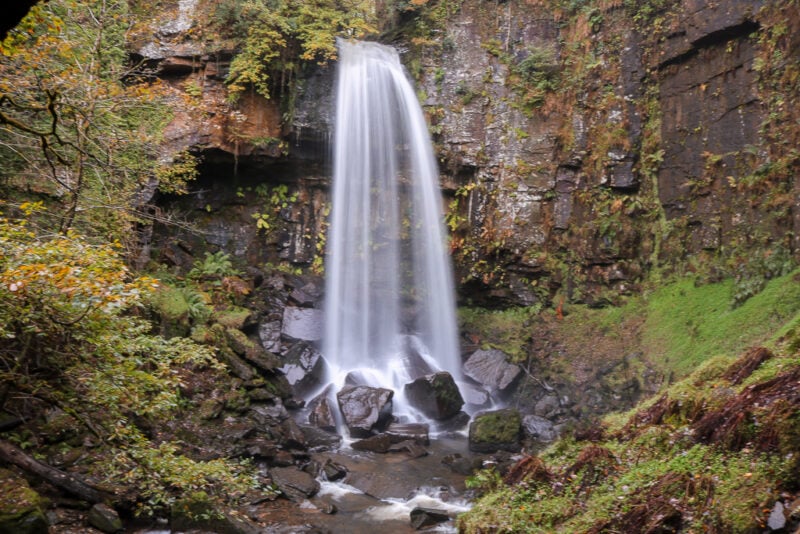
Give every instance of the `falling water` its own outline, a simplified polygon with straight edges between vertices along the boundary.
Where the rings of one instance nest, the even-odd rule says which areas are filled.
[[[418,100],[394,49],[374,42],[339,42],[336,126],[334,140],[333,204],[328,246],[326,293],[326,330],[323,351],[333,373],[333,380],[341,385],[344,373],[355,372],[367,385],[389,387],[400,393],[404,384],[432,370],[448,370],[458,381],[461,376],[451,269],[445,247],[442,200],[438,187],[438,173],[427,128]]]

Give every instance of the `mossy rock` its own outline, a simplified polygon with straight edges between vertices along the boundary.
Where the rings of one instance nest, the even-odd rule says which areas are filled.
[[[241,307],[234,306],[215,312],[213,319],[226,328],[241,329],[247,324],[252,314],[251,310]]]
[[[48,526],[44,511],[48,502],[32,489],[25,480],[9,470],[0,469],[0,516],[0,532],[5,532],[19,534],[47,534]]]
[[[259,528],[253,523],[242,517],[220,511],[218,504],[209,495],[202,491],[197,491],[175,502],[172,507],[171,514],[170,526],[173,531],[205,531],[223,534],[246,534],[260,532]]]
[[[469,427],[469,449],[474,452],[489,453],[501,450],[516,452],[520,450],[522,429],[521,424],[521,415],[517,410],[511,409],[500,410],[480,413],[475,416]]]

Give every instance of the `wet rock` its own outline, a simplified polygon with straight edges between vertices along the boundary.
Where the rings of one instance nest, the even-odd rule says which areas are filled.
[[[328,387],[321,393],[309,402],[309,411],[308,422],[315,427],[332,432],[336,432],[336,422],[330,398],[330,392],[332,388]]]
[[[28,484],[24,479],[5,469],[0,469],[0,525],[0,532],[27,534],[48,534],[48,524],[44,514],[45,502]]]
[[[475,460],[463,457],[460,453],[455,453],[446,456],[442,459],[442,463],[447,466],[455,473],[465,476],[471,476],[475,471],[481,467],[480,460]]]
[[[88,523],[95,528],[103,532],[111,534],[121,531],[123,527],[120,517],[114,509],[104,504],[100,503],[93,506],[90,510],[87,519]]]
[[[446,372],[439,372],[418,378],[411,383],[405,385],[405,393],[409,403],[428,417],[437,420],[447,419],[457,414],[465,402],[452,376]]]
[[[288,451],[284,450],[276,450],[274,456],[270,460],[270,465],[274,467],[288,467],[294,465],[294,458],[292,454]],[[315,476],[314,473],[309,473],[313,476]]]
[[[283,494],[290,499],[296,501],[301,501],[314,495],[319,491],[320,486],[313,476],[295,467],[277,467],[270,470],[270,474],[274,483]]]
[[[352,437],[368,437],[375,431],[380,431],[389,424],[392,412],[392,399],[394,392],[388,389],[365,386],[344,387],[337,395],[339,408],[350,433]]]
[[[521,449],[521,417],[519,411],[512,409],[499,410],[480,413],[475,416],[470,424],[469,431],[469,449],[474,452],[489,453],[501,450],[516,452]]]
[[[256,375],[255,370],[231,350],[227,348],[224,348],[219,352],[223,360],[227,365],[233,375],[246,381],[253,379]]]
[[[770,514],[768,519],[767,524],[770,530],[780,530],[785,527],[787,522],[784,511],[784,504],[780,501],[776,501],[774,506]]]
[[[274,398],[268,403],[256,405],[251,407],[250,414],[253,419],[260,424],[266,426],[275,426],[290,416],[279,398]]]
[[[283,356],[280,370],[284,375],[296,394],[301,396],[319,386],[321,378],[324,372],[324,361],[320,352],[306,342],[302,341],[294,344]]]
[[[287,306],[284,310],[283,320],[281,334],[290,339],[309,341],[316,341],[322,338],[323,322],[323,311],[311,308],[303,308]]]
[[[534,409],[534,413],[541,417],[551,417],[557,414],[560,410],[561,406],[558,397],[554,395],[546,395],[535,404]]]
[[[437,430],[441,432],[458,432],[465,428],[470,423],[470,416],[466,413],[462,411],[454,416],[446,420],[438,422],[437,426]]]
[[[346,477],[348,472],[347,468],[340,464],[334,462],[330,459],[327,459],[321,467],[321,471],[325,477],[329,481],[335,481],[340,480]]]
[[[391,439],[387,434],[382,433],[354,442],[351,445],[352,449],[361,451],[365,451],[379,453],[384,453],[388,452],[391,445],[392,445]]]
[[[388,449],[387,452],[405,452],[412,458],[418,458],[429,455],[429,453],[426,449],[413,440],[407,440],[401,442],[392,444]]]
[[[278,454],[279,450],[276,442],[260,438],[256,438],[248,441],[245,445],[244,450],[247,455],[254,458],[272,461]]]
[[[322,284],[311,281],[302,286],[303,287],[296,288],[290,293],[289,297],[293,302],[302,307],[313,307],[320,299],[323,293]]]
[[[337,434],[330,432],[308,425],[299,425],[305,436],[308,448],[311,450],[319,450],[336,448],[341,444],[342,438]]]
[[[275,355],[268,352],[255,342],[248,338],[246,334],[240,330],[229,328],[225,330],[225,336],[229,347],[236,353],[258,369],[263,371],[270,372],[277,368],[280,363],[278,359]]]
[[[443,510],[419,507],[415,507],[410,513],[411,526],[416,530],[420,530],[450,520],[449,515]]]
[[[304,433],[297,423],[292,418],[288,418],[281,423],[282,440],[285,445],[292,448],[305,449],[308,444]]]
[[[260,324],[258,330],[259,338],[265,350],[273,352],[280,352],[281,346],[280,336],[281,334],[281,321],[269,321]]]
[[[508,363],[506,356],[503,352],[495,349],[485,350],[480,349],[471,355],[464,365],[464,373],[471,378],[491,391],[504,391],[510,386],[521,373],[521,369],[516,365]]]
[[[459,382],[458,385],[459,390],[464,400],[465,404],[477,408],[481,408],[488,407],[491,399],[488,391],[479,386],[463,382]]]
[[[391,423],[384,433],[388,435],[393,443],[398,443],[411,440],[420,445],[425,446],[430,445],[429,434],[429,425],[422,423]]]
[[[527,415],[522,418],[522,427],[526,437],[539,441],[549,442],[554,440],[558,437],[558,433],[555,429],[553,423],[549,420],[543,417],[536,415]]]

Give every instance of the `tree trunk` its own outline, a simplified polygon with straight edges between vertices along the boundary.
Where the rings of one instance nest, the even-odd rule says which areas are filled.
[[[80,499],[93,503],[111,502],[111,496],[90,486],[76,477],[70,474],[52,467],[37,460],[27,454],[7,441],[0,440],[0,460],[13,464],[25,471],[43,479],[58,488]]]

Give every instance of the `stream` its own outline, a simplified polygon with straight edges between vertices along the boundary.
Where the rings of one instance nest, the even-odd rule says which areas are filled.
[[[377,526],[384,532],[398,534],[415,532],[410,523],[410,512],[417,506],[445,511],[450,517],[468,510],[470,506],[465,487],[465,476],[455,472],[442,460],[449,455],[460,455],[463,461],[471,458],[465,437],[457,436],[432,440],[426,457],[413,458],[404,453],[379,454],[352,450],[346,444],[337,450],[314,454],[313,459],[321,463],[329,459],[348,468],[348,475],[340,482],[321,481],[321,490],[315,497],[301,503],[292,516],[284,518],[281,525],[270,525],[274,532],[297,532],[292,528],[310,525],[323,532],[361,534],[373,534]],[[457,532],[452,520],[426,530],[430,532]],[[322,512],[331,504],[335,506],[337,513],[327,514]]]

